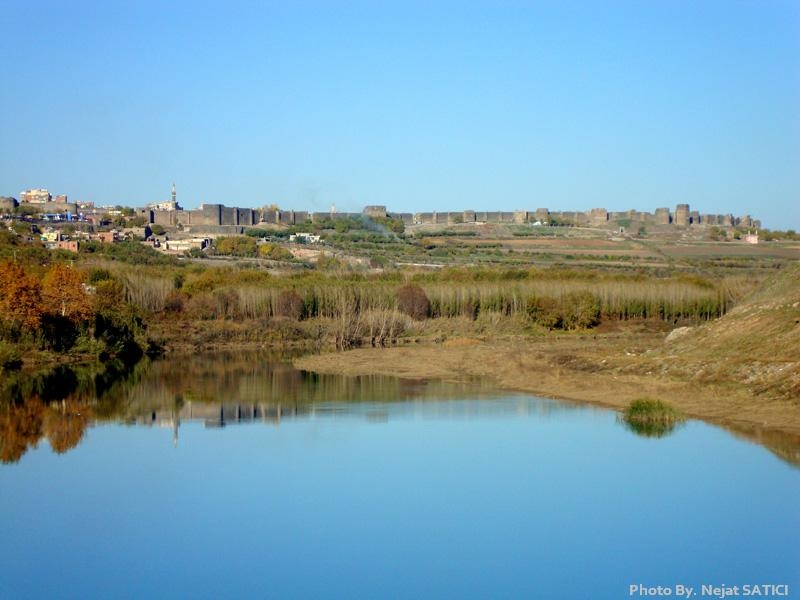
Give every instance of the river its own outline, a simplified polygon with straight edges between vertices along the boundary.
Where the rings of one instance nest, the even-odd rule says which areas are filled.
[[[112,378],[102,373],[61,373],[36,381],[5,384],[0,412],[0,515],[0,598],[619,598],[640,597],[660,585],[674,596],[687,586],[700,598],[702,586],[784,585],[792,598],[800,594],[800,480],[797,439],[773,435],[734,433],[699,421],[646,436],[631,430],[607,409],[500,391],[487,384],[321,376],[297,371],[288,363],[266,355],[207,355],[145,364]]]

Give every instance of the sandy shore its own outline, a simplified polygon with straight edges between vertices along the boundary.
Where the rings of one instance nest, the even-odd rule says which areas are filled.
[[[664,344],[661,333],[635,336],[615,335],[561,336],[484,341],[472,339],[453,339],[441,344],[359,349],[346,352],[304,356],[294,361],[296,367],[314,372],[349,375],[379,374],[410,378],[438,378],[448,380],[462,380],[470,378],[488,378],[502,388],[529,392],[539,396],[576,400],[620,408],[637,398],[648,397],[660,399],[672,404],[689,416],[732,427],[739,430],[776,430],[800,436],[800,411],[796,400],[756,396],[745,386],[733,381],[707,381],[691,376],[691,369],[667,364],[658,350]]]

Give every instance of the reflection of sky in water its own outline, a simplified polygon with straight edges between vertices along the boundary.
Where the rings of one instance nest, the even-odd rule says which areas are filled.
[[[756,445],[739,440],[723,430],[693,420],[663,439],[637,437],[619,423],[613,411],[514,394],[502,395],[485,386],[369,379],[313,378],[274,366],[236,367],[224,377],[210,362],[191,378],[185,372],[161,378],[149,370],[96,401],[93,423],[78,446],[58,456],[43,441],[14,464],[0,465],[0,513],[4,518],[0,549],[0,598],[90,597],[461,598],[628,598],[628,585],[787,583],[799,590],[800,471]],[[179,422],[179,442],[173,447],[171,427]],[[266,392],[257,390],[257,378],[267,378]],[[221,409],[226,427],[214,426]]]

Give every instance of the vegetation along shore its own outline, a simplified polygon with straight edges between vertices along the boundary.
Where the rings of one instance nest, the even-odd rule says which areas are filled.
[[[0,378],[58,363],[132,364],[145,355],[243,348],[305,350],[294,363],[303,369],[327,373],[396,375],[401,377],[459,379],[481,377],[507,388],[622,407],[641,397],[666,402],[688,416],[800,433],[800,250],[793,231],[751,253],[743,243],[629,236],[614,242],[606,233],[554,227],[545,230],[501,228],[463,230],[458,226],[431,233],[394,227],[390,236],[375,233],[374,223],[351,222],[348,230],[338,226],[319,230],[320,244],[288,243],[284,231],[259,230],[232,237],[221,236],[203,252],[165,254],[137,241],[83,244],[77,252],[45,249],[29,224],[13,223],[0,233]]]
[[[720,423],[757,426],[800,433],[800,265],[794,263],[722,317],[691,326],[663,329],[654,321],[636,319],[602,324],[598,328],[559,334],[497,337],[492,335],[453,337],[436,346],[353,350],[346,353],[312,355],[294,359],[297,367],[324,373],[369,374],[393,374],[407,377],[456,379],[473,377],[492,378],[502,387],[623,408],[642,396],[661,399],[688,415]]]

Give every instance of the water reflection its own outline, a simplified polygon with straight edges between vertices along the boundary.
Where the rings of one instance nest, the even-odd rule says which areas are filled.
[[[173,429],[173,443],[177,445],[181,422],[200,422],[208,429],[248,423],[280,424],[284,419],[355,417],[375,423],[412,415],[431,417],[466,418],[511,411],[529,413],[534,410],[543,415],[575,409],[575,405],[556,401],[544,401],[534,404],[525,396],[517,403],[491,402],[499,393],[494,385],[479,381],[464,383],[404,379],[382,376],[347,377],[309,373],[294,369],[291,364],[269,355],[245,356],[232,354],[196,357],[179,365],[171,361],[152,363],[142,375],[136,378],[136,384],[121,389],[114,405],[114,412],[103,412],[108,419],[145,426],[157,426]],[[449,402],[464,398],[479,399],[478,403]]]
[[[94,423],[99,400],[107,396],[112,397],[115,387],[133,384],[132,368],[119,361],[111,361],[107,363],[78,367],[61,365],[49,370],[32,373],[15,372],[0,379],[0,462],[7,463],[17,462],[31,448],[36,448],[43,437],[47,439],[54,452],[61,454],[77,446],[83,438],[87,427]]]
[[[174,445],[178,443],[180,426],[183,421],[201,421],[208,427],[222,427],[236,423],[279,423],[282,419],[301,416],[342,413],[359,404],[431,399],[476,398],[485,397],[496,390],[480,383],[455,384],[433,381],[400,380],[389,377],[357,377],[322,376],[296,370],[289,363],[271,355],[214,354],[187,358],[140,363],[130,370],[116,364],[75,368],[61,366],[49,371],[25,375],[16,374],[0,383],[0,462],[15,463],[45,437],[55,452],[63,453],[79,444],[88,426],[102,421],[172,428]],[[388,412],[374,409],[374,404],[365,417],[374,422],[388,419]]]
[[[498,390],[490,383],[479,381],[464,383],[401,379],[381,376],[347,377],[314,374],[296,370],[285,360],[270,354],[229,354],[203,355],[140,363],[131,370],[116,364],[78,369],[64,367],[26,377],[17,375],[0,383],[0,462],[13,464],[45,437],[55,453],[65,453],[80,443],[88,426],[105,422],[171,428],[173,445],[179,444],[181,423],[198,422],[211,429],[246,423],[279,424],[287,418],[359,418],[375,424],[398,418],[422,417],[471,418],[512,412],[547,417],[587,406],[560,401],[532,400],[526,395],[497,402]],[[734,430],[736,435],[765,446],[783,460],[800,467],[800,436],[752,428]],[[662,438],[676,431],[675,425],[647,426],[625,424],[620,425],[643,437]],[[460,402],[465,397],[479,402]]]
[[[76,400],[56,402],[48,404],[38,397],[33,397],[20,404],[10,403],[0,407],[0,461],[6,463],[16,462],[31,448],[36,448],[42,437],[46,437],[54,452],[61,454],[77,446],[83,438],[86,429],[92,419],[92,410],[89,404]]]
[[[752,426],[748,426],[740,425],[735,428],[731,427],[726,427],[735,437],[746,440],[765,447],[778,457],[786,462],[794,465],[800,468],[800,434],[794,434]]]
[[[104,394],[114,385],[131,374],[134,368],[119,361],[110,361],[103,364],[95,364],[79,367],[60,365],[54,368],[32,373],[15,372],[5,375],[0,381],[0,403],[20,403],[32,398],[37,398],[46,403],[74,398],[93,399]]]
[[[630,431],[642,437],[657,438],[663,438],[673,433],[685,424],[685,421],[643,421],[631,420],[624,417],[620,417],[616,420],[625,426]]]

